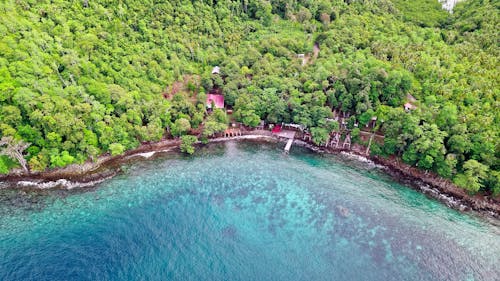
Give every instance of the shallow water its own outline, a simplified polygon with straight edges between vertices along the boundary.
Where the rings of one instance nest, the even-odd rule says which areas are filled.
[[[123,174],[92,189],[27,192],[16,190],[0,190],[0,280],[495,280],[500,274],[500,229],[478,218],[462,214],[392,181],[372,167],[333,156],[321,156],[293,146],[290,155],[282,155],[282,145],[228,142],[209,146],[190,157],[171,153],[166,156],[125,167]]]

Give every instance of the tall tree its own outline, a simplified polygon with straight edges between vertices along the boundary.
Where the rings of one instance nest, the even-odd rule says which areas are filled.
[[[13,159],[17,160],[25,172],[29,172],[26,159],[24,157],[23,153],[30,145],[30,143],[25,142],[22,140],[17,140],[10,136],[4,136],[0,141],[0,147],[3,147],[0,151],[0,155],[5,155]]]

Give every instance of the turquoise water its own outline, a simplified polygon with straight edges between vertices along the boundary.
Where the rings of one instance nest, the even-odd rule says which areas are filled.
[[[92,189],[33,192],[14,190],[0,190],[0,280],[496,280],[500,274],[500,241],[498,228],[477,218],[459,213],[408,188],[395,183],[375,169],[330,156],[320,156],[294,146],[289,156],[281,154],[282,145],[227,142],[199,150],[194,157],[171,154],[125,167],[123,174]]]

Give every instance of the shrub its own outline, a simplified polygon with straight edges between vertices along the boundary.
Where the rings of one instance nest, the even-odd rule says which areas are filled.
[[[197,139],[195,136],[187,135],[185,135],[181,137],[181,143],[180,148],[182,152],[189,154],[193,154],[195,150],[193,144],[196,143]]]
[[[113,143],[109,145],[109,150],[112,156],[120,155],[121,154],[125,151],[125,147],[122,144],[118,143]]]

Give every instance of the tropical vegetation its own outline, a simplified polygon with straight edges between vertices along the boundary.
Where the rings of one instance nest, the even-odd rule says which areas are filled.
[[[499,55],[499,0],[468,0],[457,4],[452,14],[442,10],[436,0],[302,0],[139,1],[135,0],[114,1],[9,0],[0,2],[0,135],[5,153],[0,158],[0,172],[5,173],[20,165],[33,172],[91,160],[104,153],[118,155],[145,142],[158,141],[165,137],[182,136],[201,128],[203,139],[225,129],[228,121],[224,112],[207,113],[205,104],[206,93],[216,90],[224,95],[227,107],[233,109],[233,117],[247,126],[256,127],[262,119],[270,123],[284,122],[301,124],[309,129],[316,143],[323,143],[332,127],[327,120],[332,117],[332,111],[350,113],[348,127],[357,135],[376,116],[377,125],[368,129],[385,135],[384,141],[372,144],[372,153],[398,156],[407,163],[438,174],[473,192],[480,191],[500,193],[500,116],[498,59]],[[190,152],[195,139],[182,137],[184,151]],[[220,66],[221,72],[218,76],[211,73],[213,66]],[[412,102],[412,110],[405,110],[402,105]]]

